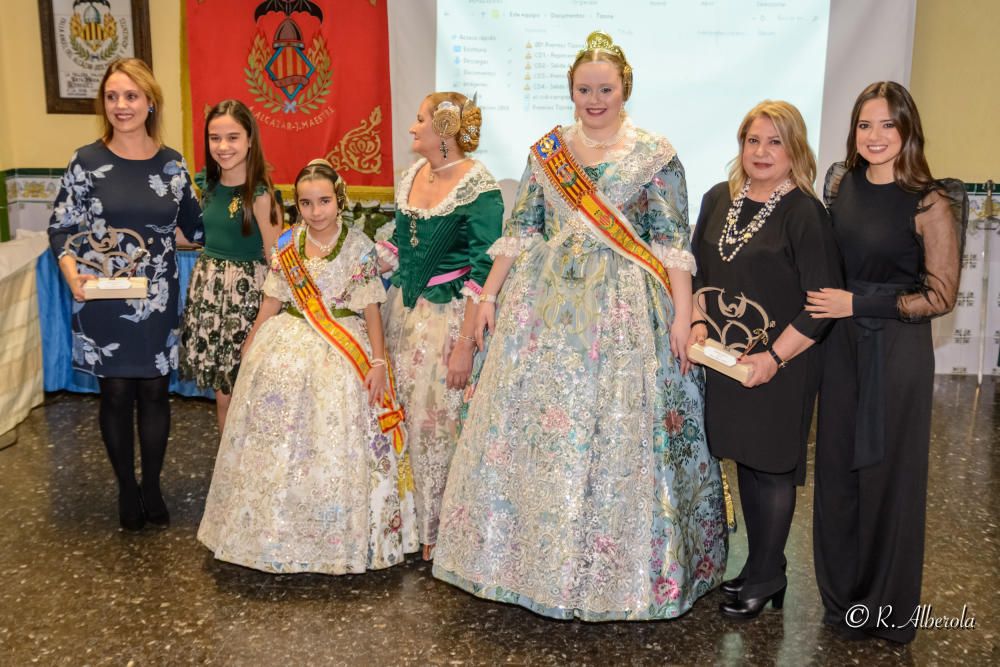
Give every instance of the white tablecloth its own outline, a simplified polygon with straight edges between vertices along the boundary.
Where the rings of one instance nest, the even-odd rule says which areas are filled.
[[[21,234],[16,240],[0,243],[0,434],[7,432],[24,419],[32,408],[41,404],[44,398],[41,336],[35,270],[38,255],[47,250],[48,244],[46,234]]]

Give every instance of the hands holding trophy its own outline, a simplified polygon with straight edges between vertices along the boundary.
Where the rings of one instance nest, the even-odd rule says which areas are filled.
[[[143,258],[149,254],[141,236],[133,230],[106,227],[106,232],[99,237],[93,232],[81,232],[68,237],[64,245],[65,255],[73,259],[78,266],[85,266],[95,270],[97,274],[78,274],[82,280],[83,300],[108,299],[139,299],[148,297],[148,278],[134,276]],[[135,243],[123,245],[126,236],[131,236]],[[83,246],[89,249],[81,255],[80,251]],[[73,296],[78,296],[76,289]]]
[[[774,328],[775,324],[760,304],[748,298],[742,293],[731,302],[727,303],[725,290],[717,287],[705,287],[694,293],[694,304],[711,335],[714,331],[715,338],[708,337],[703,340],[697,340],[689,346],[688,355],[691,360],[721,373],[742,383],[746,383],[751,373],[751,366],[739,363],[740,358],[749,354],[758,343],[769,344],[769,330]],[[717,293],[717,309],[726,322],[721,328],[702,306],[702,298],[707,299],[709,293]]]

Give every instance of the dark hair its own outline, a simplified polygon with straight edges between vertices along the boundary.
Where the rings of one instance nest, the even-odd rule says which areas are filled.
[[[856,134],[862,106],[871,99],[882,98],[886,100],[890,116],[901,138],[902,148],[893,165],[895,182],[901,187],[912,192],[922,192],[933,185],[934,181],[924,154],[924,137],[920,117],[914,101],[908,91],[901,84],[891,81],[874,82],[866,87],[857,98],[851,114],[851,125],[847,141],[846,165],[849,170],[860,164],[868,164],[857,152]]]
[[[327,160],[318,158],[309,162],[297,175],[294,183],[295,187],[295,196],[294,221],[299,218],[298,205],[298,196],[297,189],[300,182],[308,180],[328,180],[333,186],[338,209],[338,215],[349,209],[349,201],[347,195],[347,184]]]
[[[256,122],[248,108],[240,100],[228,99],[217,103],[206,115],[204,133],[204,145],[206,165],[206,189],[210,193],[221,180],[221,168],[211,154],[209,138],[209,125],[215,119],[225,116],[231,117],[243,127],[247,134],[249,143],[246,167],[246,179],[240,191],[243,204],[242,236],[249,236],[255,221],[253,211],[253,203],[257,189],[263,184],[271,201],[270,212],[270,224],[275,225],[280,224],[279,209],[274,197],[274,189],[269,177],[258,128]]]
[[[104,98],[106,90],[106,84],[111,75],[117,72],[121,72],[132,80],[147,98],[151,108],[145,121],[145,128],[148,135],[157,145],[162,145],[162,115],[163,97],[162,90],[155,78],[150,68],[143,60],[136,58],[118,58],[109,63],[101,80],[95,100],[95,109],[102,122],[102,136],[104,143],[110,142],[115,130],[107,116]]]

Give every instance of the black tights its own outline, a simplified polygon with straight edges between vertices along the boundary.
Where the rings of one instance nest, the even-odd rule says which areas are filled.
[[[163,504],[160,492],[160,475],[163,465],[170,425],[169,376],[147,379],[125,378],[99,378],[100,394],[99,424],[105,446],[123,496],[137,497],[138,493],[134,462],[134,429],[133,425],[134,405],[138,403],[138,430],[140,447],[143,497],[155,505]]]
[[[738,463],[738,478],[741,502],[747,532],[748,548],[748,559],[740,575],[745,581],[740,597],[744,599],[770,595],[786,585],[784,549],[794,513],[796,498],[796,488],[794,482],[794,472],[774,474],[756,470]]]

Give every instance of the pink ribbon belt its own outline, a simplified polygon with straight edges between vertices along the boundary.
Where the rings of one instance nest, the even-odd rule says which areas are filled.
[[[427,283],[427,287],[431,287],[446,283],[466,275],[471,272],[471,266],[467,266],[449,272],[432,277]]]

